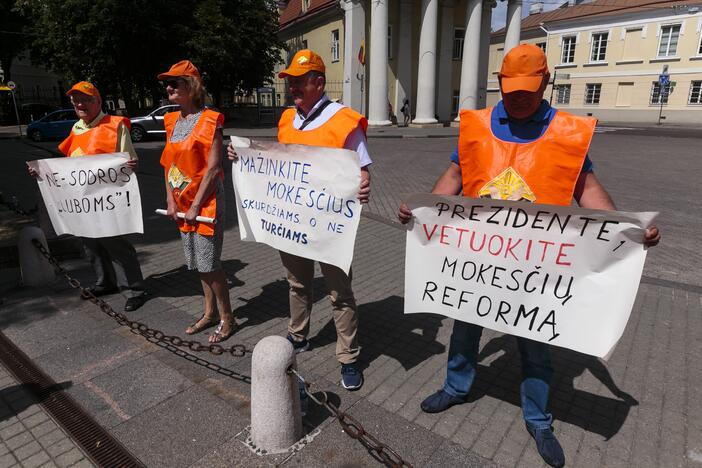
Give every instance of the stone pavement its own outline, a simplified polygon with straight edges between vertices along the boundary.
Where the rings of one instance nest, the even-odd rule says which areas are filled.
[[[638,135],[634,138],[623,130],[597,135],[591,153],[598,174],[623,210],[660,210],[664,244],[650,252],[636,303],[624,335],[609,362],[554,347],[555,377],[550,405],[569,466],[661,466],[702,467],[702,405],[698,399],[702,375],[702,259],[696,245],[702,220],[689,214],[702,212],[702,203],[694,191],[701,147],[699,139]],[[366,381],[361,391],[350,393],[338,386],[339,367],[333,358],[335,335],[330,306],[318,271],[311,335],[312,351],[298,355],[298,367],[316,390],[327,389],[333,400],[415,466],[542,466],[523,424],[519,407],[519,364],[514,339],[487,330],[482,337],[478,376],[469,402],[437,415],[422,414],[418,402],[442,386],[451,320],[428,314],[403,315],[404,232],[391,220],[404,192],[427,191],[445,167],[456,138],[371,139],[369,144],[374,159],[372,200],[359,227],[354,263],[354,288],[359,303],[362,358]],[[378,464],[360,444],[343,434],[338,424],[313,404],[304,422],[311,441],[290,458],[258,457],[244,445],[249,417],[250,385],[218,374],[151,344],[118,325],[60,281],[41,291],[16,287],[3,292],[0,329],[57,382],[66,382],[67,392],[147,466],[266,466],[280,463],[309,466],[374,466]],[[157,165],[161,142],[138,144],[142,160],[140,179],[146,234],[134,238],[152,299],[130,317],[175,335],[201,314],[202,297],[198,277],[184,270],[177,230],[152,210],[163,205],[162,175]],[[222,260],[230,282],[230,294],[242,329],[229,342],[252,346],[263,336],[286,333],[287,289],[277,253],[266,246],[240,242],[233,215],[228,219]],[[0,174],[0,185],[29,205],[34,188],[24,178],[23,160],[45,157],[40,150],[10,139],[0,143],[7,170]],[[250,375],[250,358],[203,357],[241,374]],[[88,282],[92,274],[83,260],[65,262],[81,281]],[[120,311],[125,299],[111,295],[109,302]],[[233,192],[227,189],[227,204],[233,206]]]

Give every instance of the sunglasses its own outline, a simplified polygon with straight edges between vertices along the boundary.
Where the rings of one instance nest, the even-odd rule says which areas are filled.
[[[176,89],[185,81],[181,79],[176,79],[174,80],[164,80],[163,82],[163,86],[166,87],[170,86],[171,88]]]

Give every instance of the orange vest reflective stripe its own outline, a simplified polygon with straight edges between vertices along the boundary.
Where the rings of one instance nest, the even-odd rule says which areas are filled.
[[[541,204],[570,205],[577,180],[581,171],[595,129],[596,119],[574,116],[557,110],[544,134],[533,142],[521,143],[504,142],[493,135],[491,128],[491,108],[480,110],[461,110],[458,150],[464,196],[518,200],[522,199]]]
[[[348,136],[360,125],[365,135],[368,126],[366,118],[346,106],[336,112],[329,120],[319,127],[309,130],[298,130],[293,127],[293,121],[297,111],[294,109],[288,109],[282,114],[278,124],[278,139],[280,143],[291,144],[302,144],[312,146],[343,148]]]
[[[165,171],[166,182],[171,188],[178,210],[182,212],[187,212],[192,204],[208,166],[208,159],[214,140],[217,127],[222,125],[224,121],[224,115],[208,109],[205,109],[189,136],[185,140],[178,142],[171,142],[171,137],[180,112],[165,113],[164,122],[167,137],[165,146],[160,161]],[[178,224],[182,232],[196,232],[202,235],[209,236],[214,235],[214,226],[208,223],[197,223],[190,225],[179,219]],[[216,218],[216,191],[213,190],[209,197],[203,201],[199,214],[200,216]],[[223,170],[219,170],[219,179],[224,180]]]
[[[68,137],[58,145],[59,150],[67,157],[98,154],[112,153],[117,151],[119,125],[124,124],[129,131],[131,122],[125,117],[106,115],[96,126],[79,134],[75,134],[72,129]]]

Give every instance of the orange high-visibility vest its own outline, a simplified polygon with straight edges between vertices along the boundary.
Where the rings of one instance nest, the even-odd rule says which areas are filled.
[[[570,205],[577,180],[581,171],[595,129],[596,119],[580,117],[557,111],[544,134],[532,142],[520,143],[506,142],[499,139],[491,132],[491,108],[480,110],[464,110],[460,112],[460,128],[458,150],[464,196],[476,198],[483,197],[503,199],[523,199],[542,204]]]
[[[129,118],[117,116],[106,115],[96,126],[79,134],[75,134],[72,129],[68,137],[58,145],[59,150],[65,155],[70,157],[78,150],[82,151],[77,155],[89,155],[109,153],[113,153],[117,151],[117,141],[119,125],[124,124],[129,131],[130,123]]]
[[[171,137],[180,112],[165,113],[164,122],[167,137],[165,146],[160,161],[165,171],[166,182],[171,188],[178,210],[182,212],[187,212],[192,204],[197,193],[208,166],[208,159],[218,126],[223,126],[224,116],[217,112],[205,109],[189,136],[185,140],[178,142],[171,142]],[[179,219],[179,229],[183,232],[196,232],[202,235],[209,236],[214,235],[214,225],[207,223],[197,223],[190,225]],[[216,218],[216,193],[214,190],[203,202],[199,212],[199,216]],[[225,178],[221,167],[218,176],[221,181]]]
[[[288,109],[282,114],[278,124],[278,139],[280,143],[339,148],[343,148],[347,138],[360,125],[365,135],[368,124],[366,118],[349,108],[343,107],[336,112],[329,120],[319,127],[309,130],[298,130],[294,128],[293,121],[296,113],[296,109]]]

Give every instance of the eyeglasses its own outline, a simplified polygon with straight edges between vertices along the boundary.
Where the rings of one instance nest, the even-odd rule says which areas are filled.
[[[176,89],[180,86],[179,85],[185,80],[180,79],[177,79],[173,80],[164,80],[163,82],[163,86],[166,87],[170,86],[171,88]]]

